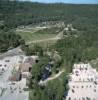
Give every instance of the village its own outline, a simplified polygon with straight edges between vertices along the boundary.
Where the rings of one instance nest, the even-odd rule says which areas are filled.
[[[98,100],[98,0],[0,0],[0,100]]]
[[[31,70],[33,70],[33,65],[39,62],[39,56],[35,55],[27,56],[25,54],[21,49],[19,46],[18,48],[12,49],[7,51],[6,53],[0,54],[0,100],[29,100],[29,84],[32,77]],[[64,96],[65,100],[98,100],[98,94],[97,96],[98,90],[98,74],[97,70],[92,67],[90,63],[85,63],[81,62],[76,64],[74,64],[72,68],[72,72],[67,75],[69,76],[68,83],[68,89],[69,90],[65,91]],[[53,72],[52,66],[54,66],[55,60],[53,59],[58,59],[58,61],[61,61],[61,58],[58,52],[56,50],[53,55],[55,55],[52,57],[51,53],[53,52],[46,52],[46,53],[51,59],[51,57],[53,58],[45,65],[41,78],[38,83],[39,86],[46,86],[49,81],[52,81],[58,78],[64,73],[66,73],[65,68],[61,69],[57,69],[57,74],[56,72],[53,76],[51,73]],[[77,33],[78,30],[74,28],[73,28],[72,24],[68,24],[67,27],[65,27],[63,31],[59,33],[56,37],[59,37],[59,40],[63,33],[63,37],[67,37],[73,35],[77,38],[78,34],[74,34],[75,31]],[[72,30],[73,34],[71,32]]]
[[[34,55],[35,56],[26,56],[26,55],[21,53],[19,49],[19,48],[13,50],[12,51],[8,51],[7,56],[5,57],[0,56],[0,100],[28,100],[29,98],[29,89],[28,85],[31,77],[32,77],[31,72],[32,66],[39,61],[39,57]],[[98,72],[93,68],[92,67],[90,63],[78,63],[73,65],[73,69],[72,73],[69,74],[68,85],[69,88],[67,92],[66,90],[65,97],[66,99],[64,100],[98,100],[98,94],[97,96],[98,88]],[[55,79],[59,77],[60,77],[61,74],[65,72],[65,70],[62,70],[54,76],[53,77],[49,75],[51,72],[51,64],[47,64],[46,68],[45,66],[45,71],[43,75],[41,81],[40,79],[39,85],[46,85],[46,83]],[[13,52],[15,52],[13,56],[10,54]],[[16,54],[15,50],[20,54]]]

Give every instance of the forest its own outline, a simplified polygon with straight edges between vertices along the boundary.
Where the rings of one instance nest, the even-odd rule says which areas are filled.
[[[78,5],[58,3],[56,4],[48,4],[38,3],[26,2],[22,2],[15,0],[16,1],[4,0],[0,0],[0,30],[2,34],[7,35],[6,32],[6,31],[9,32],[9,30],[14,29],[19,26],[24,25],[30,25],[30,24],[34,25],[42,22],[53,21],[64,21],[66,25],[70,23],[76,28],[80,31],[85,31],[85,33],[86,33],[84,37],[88,37],[89,33],[93,34],[93,40],[97,40],[98,35],[97,37],[98,27],[97,29],[98,23],[98,5]],[[2,40],[3,39],[3,35],[0,36],[1,40],[0,44],[2,44],[2,49],[5,48],[3,49],[7,48],[6,50],[10,47],[12,46],[11,43],[7,45],[6,43],[6,46]],[[14,36],[20,39],[21,37],[17,35]],[[22,43],[16,43],[17,45],[15,46],[17,46]],[[4,36],[8,39],[10,37],[6,36]],[[16,41],[20,42],[16,39],[15,41]],[[91,41],[93,41],[92,40],[88,40]],[[14,31],[13,33],[15,34]],[[13,40],[16,38],[12,39]],[[2,51],[1,49],[0,51]],[[97,43],[96,44],[97,46]]]
[[[37,23],[48,21],[63,21],[67,24],[68,23],[72,23],[79,27],[85,28],[85,25],[91,24],[96,25],[98,24],[98,19],[97,21],[98,13],[98,5],[84,5],[62,4],[56,3],[58,4],[47,4],[37,3],[25,2],[21,2],[14,0],[16,1],[5,0],[1,0],[0,3],[0,20],[4,22],[7,27],[16,27],[20,25],[36,24]]]

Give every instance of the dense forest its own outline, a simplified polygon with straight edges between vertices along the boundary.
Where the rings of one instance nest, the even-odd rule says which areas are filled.
[[[22,2],[15,0],[16,1],[4,0],[0,0],[0,30],[7,31],[18,26],[23,25],[35,24],[47,21],[64,21],[65,23],[65,25],[69,23],[72,23],[74,27],[78,29],[80,31],[87,31],[89,33],[88,31],[93,32],[95,37],[94,39],[97,38],[96,34],[94,34],[95,33],[97,33],[98,27],[97,29],[98,23],[98,5],[82,5],[64,4],[58,4],[60,3],[54,4],[46,4],[36,3],[26,2]],[[0,44],[4,43],[2,42],[2,40]],[[10,47],[8,46],[8,44],[6,48]],[[2,34],[0,37],[1,38],[2,38]],[[19,43],[16,45],[20,44],[22,43]],[[21,37],[19,36],[18,36],[19,38]],[[0,46],[3,47],[5,46]],[[17,35],[16,36],[17,38]],[[8,37],[7,38],[8,40]]]
[[[13,32],[15,31],[10,31],[12,30],[8,31],[4,32],[6,31],[1,31],[0,29],[0,53],[5,52],[8,50],[12,49],[20,45],[23,45],[25,43],[23,39],[18,35]]]
[[[12,49],[18,46],[26,44],[25,43],[25,42],[21,37],[20,35],[15,34],[15,30],[13,29],[12,28],[12,27],[14,24],[12,17],[13,15],[11,14],[15,11],[12,11],[12,9],[15,10],[12,8],[11,7],[11,5],[15,6],[12,4],[12,2],[5,0],[1,0],[0,3],[0,53],[6,52],[7,50]],[[11,9],[9,9],[10,7]]]
[[[78,36],[78,37],[73,36],[73,35],[68,37],[64,37],[64,39],[59,40],[54,46],[53,48],[57,51],[58,51],[61,56],[63,60],[64,65],[68,67],[66,67],[67,71],[68,72],[72,72],[72,67],[74,63],[77,63],[82,62],[86,63],[92,60],[97,58],[98,56],[98,33],[97,35],[98,30],[97,32],[85,31],[87,32],[83,32],[79,35]]]
[[[98,13],[98,5],[81,5],[65,4],[44,4],[36,3],[26,2],[12,1],[12,2],[8,0],[0,0],[0,20],[5,22],[3,23],[5,23],[7,27],[16,27],[20,25],[24,25],[33,24],[39,23],[45,21],[56,21],[60,20],[65,22],[66,23],[72,23],[76,25],[74,26],[78,26],[80,29],[80,25],[83,28],[85,28],[85,25],[89,25],[88,24],[92,27],[93,26],[89,24],[91,24],[95,25],[98,24],[98,20],[97,19],[98,15],[97,11]]]

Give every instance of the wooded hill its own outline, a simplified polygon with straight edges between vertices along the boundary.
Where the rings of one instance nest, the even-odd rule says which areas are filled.
[[[84,28],[86,23],[88,25],[92,24],[96,26],[97,26],[98,22],[98,12],[97,8],[98,10],[98,5],[81,5],[65,4],[46,4],[38,3],[24,2],[14,1],[12,2],[8,0],[0,0],[0,20],[2,20],[6,22],[6,26],[11,27],[16,27],[20,25],[23,25],[39,23],[45,21],[56,21],[61,20],[66,22],[64,23],[72,23],[76,25],[79,24],[79,25],[82,24]]]

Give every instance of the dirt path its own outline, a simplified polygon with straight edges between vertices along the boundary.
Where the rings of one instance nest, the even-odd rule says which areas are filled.
[[[28,42],[27,43],[27,44],[36,43],[44,42],[47,41],[45,42],[55,40],[59,40],[61,38],[53,37],[55,38],[50,38],[46,39],[36,40]]]
[[[64,30],[60,32],[59,33],[56,37],[52,38],[44,39],[31,41],[26,43],[27,44],[38,43],[43,42],[47,41],[45,42],[49,41],[58,40],[62,38],[63,34],[63,32]]]
[[[44,81],[40,81],[39,84],[40,85],[46,84],[46,83],[55,79],[59,77],[65,70],[64,69],[62,70],[57,74],[55,76],[51,77]]]
[[[43,42],[47,41],[45,42],[49,41],[58,40],[62,38],[64,30],[60,32],[59,32],[56,37],[45,39],[38,40],[30,41],[26,43],[28,45],[34,43],[38,43]],[[15,30],[18,32],[29,32],[34,33],[40,30],[42,30],[46,28],[50,28],[48,27],[37,27],[39,28],[34,28],[34,29],[30,31],[31,30],[20,29]],[[29,29],[30,29],[30,28],[29,27]],[[31,29],[32,29],[32,28],[31,27]]]

